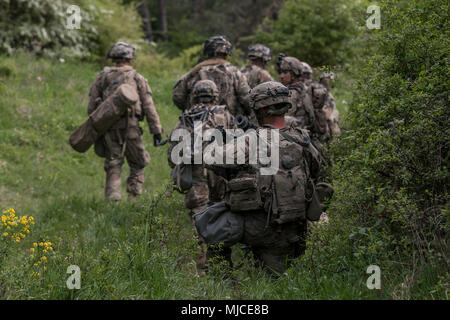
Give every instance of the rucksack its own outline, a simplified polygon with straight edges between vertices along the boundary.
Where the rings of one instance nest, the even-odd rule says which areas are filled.
[[[281,224],[299,219],[304,219],[306,210],[306,185],[308,181],[307,172],[305,168],[305,160],[303,155],[304,151],[297,139],[279,130],[279,147],[280,165],[276,174],[272,175],[261,175],[258,169],[255,173],[247,173],[239,176],[229,181],[228,186],[229,192],[226,200],[228,204],[233,212],[243,212],[263,209],[271,215],[270,220],[271,221]]]
[[[227,96],[234,93],[233,81],[233,77],[231,73],[226,68],[228,63],[220,63],[222,64],[203,66],[198,72],[200,80],[212,80],[216,85],[219,92],[218,103],[222,105],[227,105]]]
[[[217,106],[209,107],[198,105],[182,113],[180,120],[181,127],[189,131],[194,136],[194,122],[202,122],[202,132],[204,132],[208,129],[229,124],[231,120],[227,118],[228,114],[224,112],[226,107],[222,106]],[[179,163],[171,170],[171,176],[173,183],[181,193],[187,192],[192,186],[192,164]],[[191,150],[194,150],[194,140],[192,137],[191,142]]]

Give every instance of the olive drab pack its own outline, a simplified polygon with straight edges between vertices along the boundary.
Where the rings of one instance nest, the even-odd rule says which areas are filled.
[[[227,112],[225,106],[206,106],[201,103],[182,113],[179,123],[176,128],[177,129],[183,128],[189,131],[192,137],[191,142],[192,144],[191,149],[194,153],[194,126],[196,122],[201,122],[201,132],[204,132],[209,129],[218,127],[227,128],[233,121],[231,114]],[[171,172],[171,177],[174,184],[180,192],[187,192],[192,186],[192,165],[182,163],[174,166]],[[208,142],[204,141],[203,140],[202,151]],[[171,152],[171,145],[168,152]],[[200,128],[195,128],[195,130],[200,130]]]
[[[259,170],[252,174],[245,174],[229,181],[226,201],[232,212],[244,212],[254,210],[264,209],[269,215],[268,222],[273,222],[281,224],[297,220],[305,220],[307,211],[307,202],[310,197],[307,189],[310,177],[309,166],[306,162],[305,153],[309,151],[308,147],[310,143],[308,134],[303,130],[282,130],[278,131],[280,135],[279,140],[279,148],[280,166],[276,174],[272,175],[260,175]]]
[[[216,65],[206,66],[200,69],[198,73],[201,80],[209,80],[213,81],[216,85],[219,93],[218,100],[218,104],[226,105],[227,99],[227,94],[233,91],[233,86],[234,80],[232,74],[226,69],[228,62]]]
[[[231,212],[228,206],[223,202],[219,202],[207,208],[193,216],[195,226],[199,234],[205,239],[208,244],[217,244],[221,243],[224,247],[230,247],[240,241],[244,234],[244,218],[242,215]]]
[[[70,135],[69,142],[73,149],[79,152],[86,152],[95,141],[100,137],[115,123],[126,113],[128,108],[136,103],[139,98],[135,89],[127,84],[122,84],[104,101],[99,106],[94,112],[90,114],[87,120]]]

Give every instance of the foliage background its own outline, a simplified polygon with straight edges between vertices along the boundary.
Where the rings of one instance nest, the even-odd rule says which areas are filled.
[[[19,215],[34,215],[36,224],[27,239],[18,244],[10,245],[0,268],[0,298],[9,299],[377,299],[448,299],[448,192],[449,128],[448,1],[400,0],[379,1],[382,14],[382,30],[366,30],[365,25],[367,1],[261,1],[256,9],[253,1],[240,1],[229,7],[220,1],[210,1],[207,8],[188,0],[167,3],[170,39],[167,43],[156,38],[156,45],[144,41],[134,1],[104,0],[69,2],[79,4],[85,12],[82,29],[74,36],[64,28],[65,17],[62,13],[69,1],[29,0],[0,0],[0,39],[0,210],[14,207]],[[145,194],[135,203],[126,202],[113,206],[103,201],[104,174],[102,160],[92,153],[78,154],[67,145],[67,137],[85,118],[88,90],[97,73],[106,63],[104,55],[110,44],[118,40],[130,41],[138,47],[136,67],[149,81],[166,134],[175,126],[179,113],[171,101],[171,90],[176,80],[197,61],[204,39],[217,33],[230,35],[237,48],[233,63],[243,66],[246,46],[253,41],[263,41],[273,46],[275,54],[283,52],[297,56],[314,66],[333,69],[338,75],[333,88],[344,132],[328,149],[334,165],[330,170],[336,192],[329,209],[330,223],[311,228],[306,254],[277,281],[252,266],[238,246],[233,257],[239,266],[231,278],[224,278],[220,266],[205,277],[197,277],[192,259],[197,249],[182,196],[167,190],[169,172],[165,148],[148,147],[152,160],[146,171]],[[32,277],[29,256],[32,242],[51,240],[56,253],[49,258],[47,271],[37,280]],[[68,291],[65,285],[67,267],[72,264],[81,266],[83,286],[80,291]],[[380,265],[382,272],[382,289],[371,291],[366,288],[366,268],[371,264]],[[251,9],[255,9],[255,21],[244,18]],[[153,14],[152,24],[157,32],[159,23]],[[144,140],[152,141],[146,128]],[[346,10],[332,11],[335,5]],[[272,62],[268,69],[275,75]]]

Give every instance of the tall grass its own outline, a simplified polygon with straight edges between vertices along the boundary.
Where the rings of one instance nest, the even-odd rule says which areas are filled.
[[[32,215],[36,223],[30,235],[23,242],[11,245],[9,253],[0,268],[0,298],[8,299],[331,299],[391,298],[394,287],[403,281],[400,274],[383,276],[383,288],[379,291],[368,290],[365,283],[368,276],[365,271],[370,259],[348,258],[346,243],[332,244],[335,230],[341,230],[346,221],[338,217],[331,217],[331,224],[313,229],[306,254],[279,279],[272,278],[253,266],[251,259],[245,257],[239,246],[235,246],[233,257],[238,268],[227,276],[219,266],[203,278],[197,275],[193,258],[199,250],[193,235],[182,195],[170,192],[166,148],[153,148],[146,124],[144,139],[152,159],[145,171],[144,193],[134,204],[126,201],[114,205],[103,201],[104,178],[103,161],[90,150],[84,154],[75,153],[67,143],[69,134],[85,120],[88,90],[100,67],[90,63],[41,59],[36,60],[24,54],[8,58],[0,57],[0,209],[14,208],[19,215]],[[175,125],[179,112],[171,103],[171,89],[182,70],[168,71],[169,61],[150,64],[144,62],[149,57],[137,62],[140,71],[149,81],[160,118],[167,134]],[[48,256],[47,270],[37,278],[29,276],[33,268],[28,257],[35,241],[52,241],[55,253]],[[71,265],[78,265],[81,269],[81,290],[67,290],[67,267]],[[323,261],[324,257],[329,259],[329,265],[317,264],[317,251]],[[431,282],[443,281],[430,274]]]

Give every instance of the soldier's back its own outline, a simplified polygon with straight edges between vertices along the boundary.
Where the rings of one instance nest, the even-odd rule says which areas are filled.
[[[248,99],[247,95],[250,89],[246,81],[245,77],[237,68],[227,61],[222,59],[209,59],[199,64],[181,78],[174,87],[172,93],[173,102],[182,110],[189,109],[192,105],[192,91],[196,82],[200,80],[212,80],[217,86],[219,93],[218,104],[227,106],[230,112],[234,115],[241,113],[249,114]]]
[[[272,77],[268,71],[258,66],[254,65],[249,65],[245,67],[244,67],[240,70],[243,75],[245,76],[250,87],[250,88],[254,88],[255,87],[259,84],[270,81],[274,81]]]

